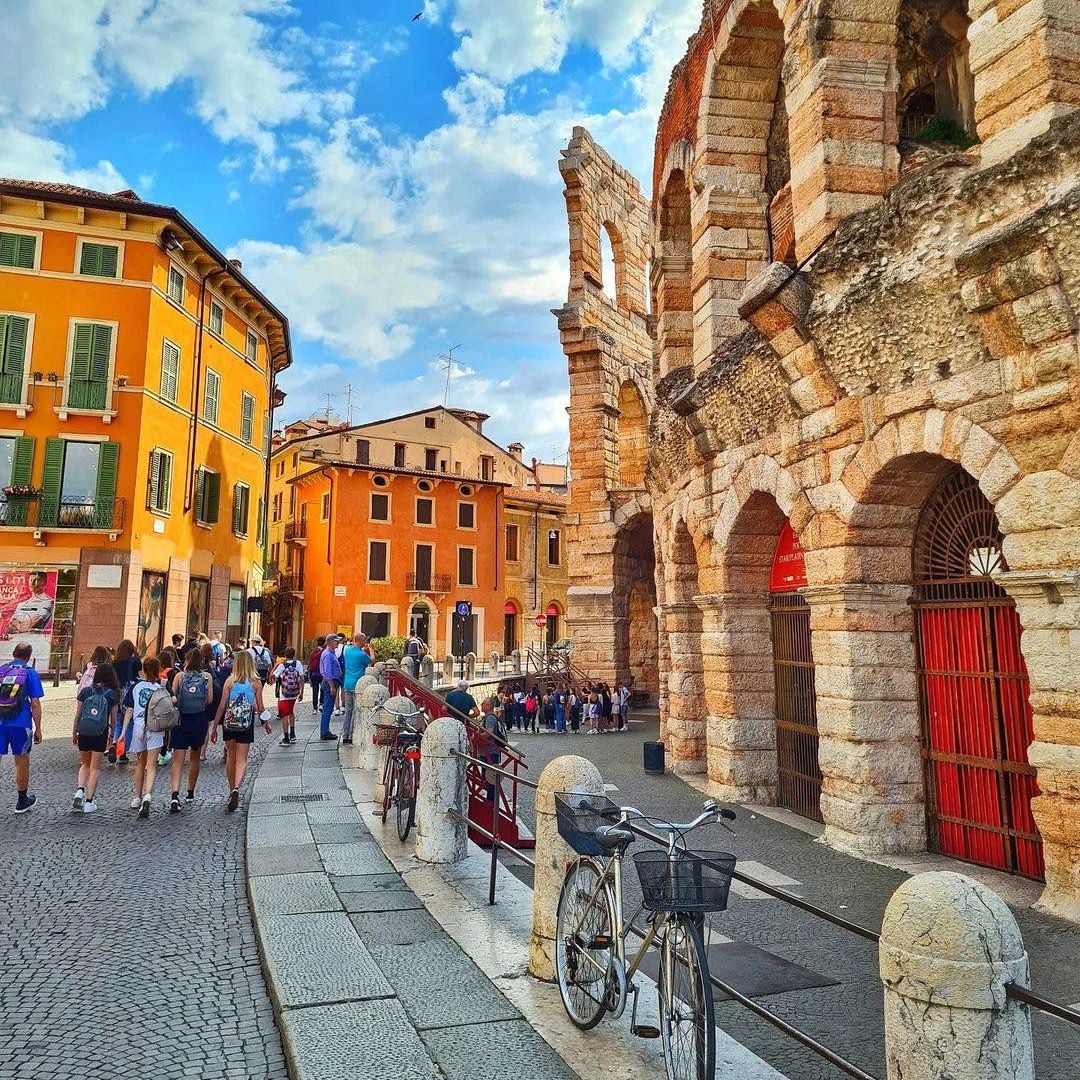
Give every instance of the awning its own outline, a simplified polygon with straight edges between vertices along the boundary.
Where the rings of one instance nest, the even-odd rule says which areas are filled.
[[[556,603],[552,602],[547,607],[546,613],[549,617],[553,616],[557,617],[561,615],[561,610]]]
[[[504,605],[504,614],[509,615],[514,615],[518,614],[518,609],[516,604],[513,601],[507,600]]]

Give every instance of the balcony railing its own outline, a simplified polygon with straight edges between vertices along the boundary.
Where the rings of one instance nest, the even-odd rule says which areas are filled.
[[[120,532],[124,523],[125,501],[122,497],[105,497],[94,499],[66,500],[55,502],[48,500],[4,496],[0,495],[0,527]]]
[[[286,523],[284,531],[284,537],[286,542],[303,542],[306,538],[306,520],[300,520]]]
[[[293,572],[283,572],[278,575],[277,581],[278,589],[282,592],[297,594],[303,594],[303,577]]]
[[[452,575],[443,573],[433,573],[429,571],[421,573],[409,572],[406,576],[406,591],[444,594],[449,592],[452,587]]]

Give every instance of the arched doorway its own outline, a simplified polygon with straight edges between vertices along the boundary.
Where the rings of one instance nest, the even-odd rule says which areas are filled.
[[[425,643],[430,645],[430,610],[423,602],[417,602],[412,605],[409,615],[409,634],[419,638]]]
[[[769,585],[769,606],[773,652],[777,746],[777,804],[802,816],[819,821],[823,820],[820,807],[822,778],[819,762],[819,746],[813,653],[811,643],[810,608],[800,591],[807,583],[803,551],[790,522],[785,522],[778,538],[771,567]]]
[[[518,648],[519,633],[518,629],[519,619],[519,610],[517,604],[512,600],[507,600],[504,605],[504,633],[503,650],[504,656],[508,656]]]
[[[640,392],[634,382],[628,380],[620,386],[618,397],[618,423],[617,430],[619,463],[618,482],[621,488],[644,488],[648,456],[648,420],[645,403]]]
[[[913,556],[914,596],[929,848],[960,859],[1040,879],[1044,876],[1042,845],[1029,805],[1038,792],[1035,769],[1027,761],[1027,748],[1033,737],[1027,673],[1020,647],[1021,627],[1014,603],[992,577],[997,571],[1007,569],[1002,552],[1002,537],[993,508],[969,473],[957,468],[941,482],[928,501],[919,520]]]
[[[546,645],[548,649],[553,648],[561,638],[562,624],[561,620],[562,610],[556,602],[550,602],[546,609]]]

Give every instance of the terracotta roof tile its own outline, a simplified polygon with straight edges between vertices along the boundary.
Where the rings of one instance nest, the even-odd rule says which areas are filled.
[[[45,194],[56,194],[99,199],[104,198],[126,199],[138,202],[142,201],[132,190],[128,189],[114,193],[103,192],[75,185],[58,182],[9,178],[0,178],[0,186],[8,185],[25,189],[39,191]]]

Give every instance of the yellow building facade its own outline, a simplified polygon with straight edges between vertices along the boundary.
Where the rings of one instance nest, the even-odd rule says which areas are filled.
[[[219,630],[235,637],[247,632],[246,598],[261,594],[268,453],[276,375],[291,363],[288,321],[178,210],[141,201],[131,191],[108,195],[66,185],[0,180],[0,655],[30,633],[40,669],[45,651],[54,667],[76,666],[96,645],[131,638],[143,652],[154,652],[176,632]]]

